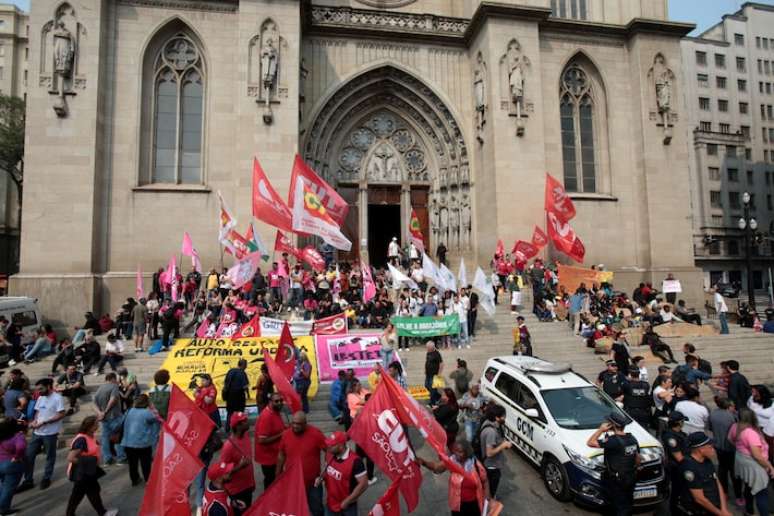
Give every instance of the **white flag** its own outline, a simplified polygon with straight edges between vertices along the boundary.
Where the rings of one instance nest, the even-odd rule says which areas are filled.
[[[475,274],[473,285],[474,288],[479,291],[480,297],[480,304],[489,316],[493,316],[495,312],[496,308],[494,304],[494,293],[491,281],[485,274],[482,269],[478,267]]]
[[[438,289],[442,291],[447,289],[444,288],[445,282],[440,272],[437,267],[431,259],[423,252],[423,258],[422,263],[423,273],[425,280],[432,279],[433,283]]]
[[[441,264],[439,268],[439,272],[443,280],[445,290],[450,290],[456,292],[457,290],[456,280],[454,274],[447,268],[445,264]]]
[[[419,289],[417,283],[408,276],[403,273],[398,269],[388,262],[389,273],[392,278],[392,285],[393,289],[398,290],[400,289],[402,285],[406,285],[413,289]]]
[[[261,258],[260,252],[255,252],[248,255],[242,260],[238,262],[228,270],[227,275],[232,282],[235,289],[238,289],[248,282],[252,280],[259,266]]]
[[[466,288],[468,285],[468,283],[466,275],[466,271],[464,262],[464,258],[461,257],[460,260],[458,275],[457,277],[460,284],[461,288]]]

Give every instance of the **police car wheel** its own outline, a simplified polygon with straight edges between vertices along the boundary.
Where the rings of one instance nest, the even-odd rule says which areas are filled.
[[[546,488],[554,498],[562,502],[567,502],[573,499],[569,487],[569,481],[564,467],[556,458],[548,456],[544,461],[542,468],[542,476]]]

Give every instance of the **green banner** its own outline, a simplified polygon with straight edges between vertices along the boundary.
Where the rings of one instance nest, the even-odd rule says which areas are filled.
[[[459,334],[460,330],[460,322],[457,314],[435,317],[393,317],[391,320],[397,331],[398,336],[420,338],[439,336],[454,335]]]

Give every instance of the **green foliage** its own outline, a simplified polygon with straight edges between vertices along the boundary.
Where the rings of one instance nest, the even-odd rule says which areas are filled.
[[[25,110],[25,103],[21,98],[0,94],[0,166],[10,173],[13,179],[17,184],[21,183],[20,169],[16,167],[23,158],[24,154]]]

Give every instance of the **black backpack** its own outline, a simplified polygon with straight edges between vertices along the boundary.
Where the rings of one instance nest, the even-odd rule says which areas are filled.
[[[483,463],[486,458],[486,454],[484,449],[481,443],[481,438],[482,432],[485,427],[493,427],[502,437],[502,430],[493,423],[488,420],[484,417],[475,434],[473,440],[471,444],[476,458]]]

